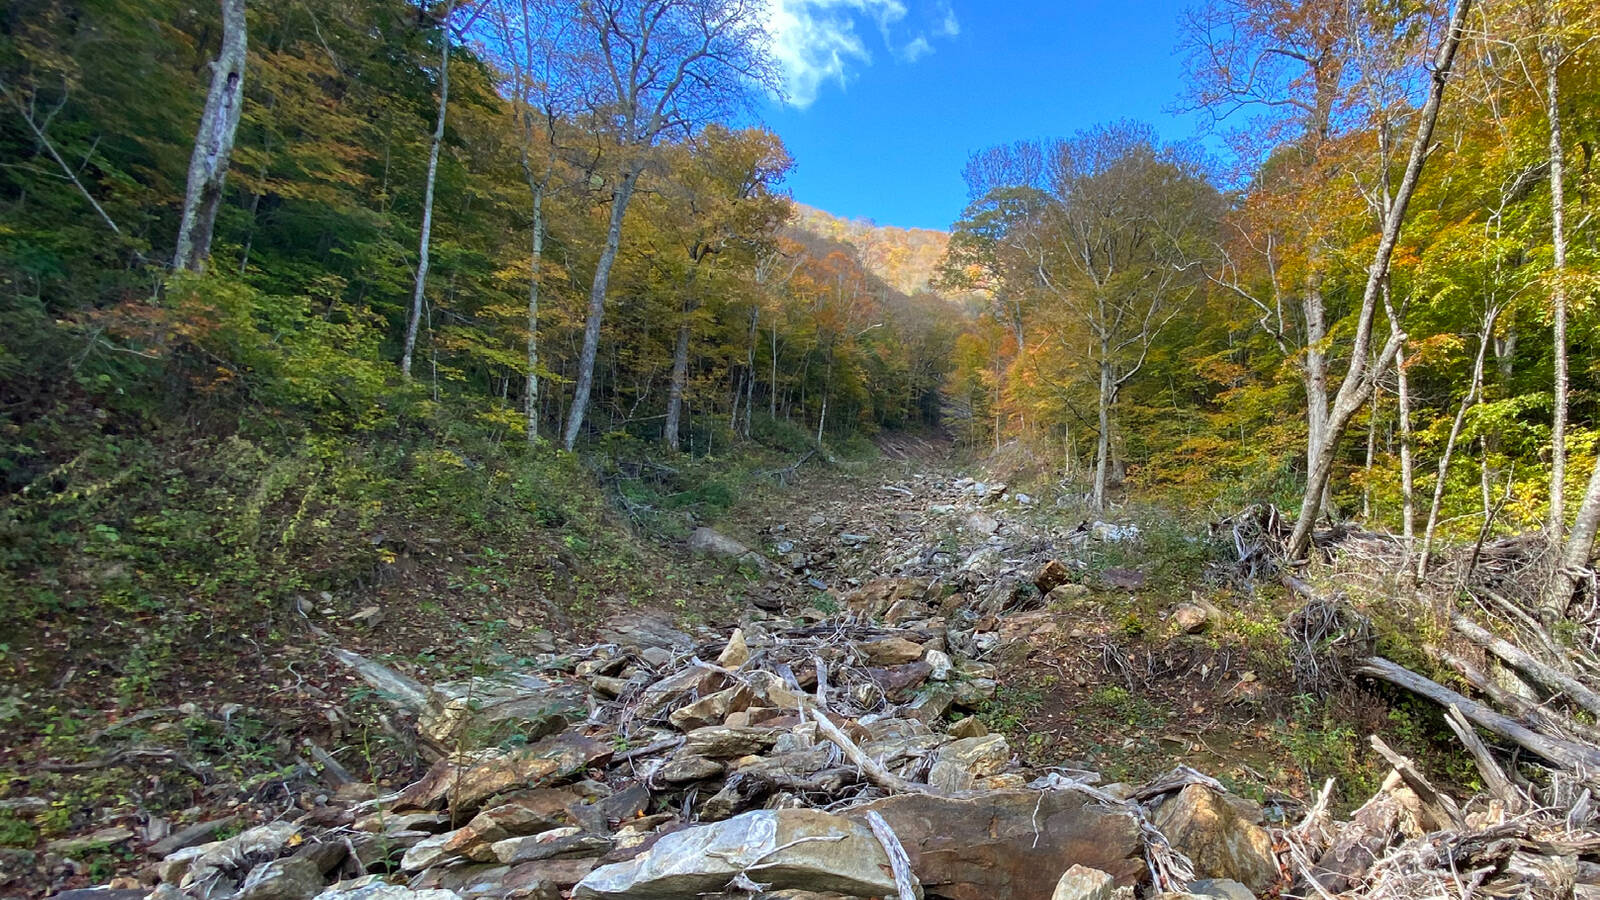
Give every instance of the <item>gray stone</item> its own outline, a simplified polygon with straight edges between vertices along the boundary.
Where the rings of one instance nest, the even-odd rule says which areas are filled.
[[[316,896],[316,900],[462,900],[461,895],[451,890],[437,889],[414,890],[407,887],[386,882],[379,876],[366,876],[361,878],[344,881],[332,885]]]
[[[971,789],[978,778],[998,774],[1010,760],[1011,750],[1005,738],[999,734],[958,739],[946,744],[938,749],[928,776],[928,784],[945,793],[955,793]]]
[[[441,754],[497,746],[513,735],[531,741],[560,731],[572,723],[588,717],[587,690],[579,685],[556,682],[529,673],[504,673],[498,675],[436,685],[430,688],[417,722],[418,734]]]
[[[896,888],[884,850],[866,826],[843,817],[809,809],[757,810],[718,823],[685,829],[662,837],[654,845],[631,860],[597,868],[574,887],[573,900],[669,900],[724,890],[739,873],[774,890],[834,891],[859,897],[894,896]]]
[[[1188,890],[1190,894],[1200,897],[1216,898],[1216,900],[1256,900],[1256,895],[1240,882],[1229,879],[1199,879],[1189,883]]]
[[[271,861],[257,867],[248,874],[237,900],[309,900],[321,892],[324,886],[323,873],[313,860],[302,858],[285,858]]]

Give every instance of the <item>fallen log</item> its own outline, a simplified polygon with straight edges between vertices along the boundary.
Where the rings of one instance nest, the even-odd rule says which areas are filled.
[[[1453,705],[1448,708],[1445,718],[1447,724],[1471,754],[1489,792],[1504,804],[1508,812],[1517,816],[1526,810],[1526,800],[1509,778],[1459,708]]]
[[[1452,615],[1452,626],[1456,631],[1546,687],[1550,690],[1563,693],[1574,702],[1596,716],[1600,716],[1600,694],[1570,675],[1540,661],[1516,646],[1496,636],[1461,614]]]
[[[1519,722],[1434,681],[1407,669],[1385,658],[1373,656],[1363,659],[1354,667],[1357,673],[1389,682],[1433,701],[1446,709],[1456,705],[1464,717],[1483,728],[1524,748],[1560,768],[1576,774],[1600,770],[1600,749],[1532,730]]]

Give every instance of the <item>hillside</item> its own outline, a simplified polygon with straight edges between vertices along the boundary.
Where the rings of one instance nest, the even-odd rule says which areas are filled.
[[[844,219],[802,203],[795,203],[795,227],[827,239],[849,244],[857,248],[865,265],[876,275],[893,287],[907,294],[932,289],[930,285],[949,240],[948,232],[926,229],[876,225],[869,219]],[[947,297],[945,292],[933,291]]]

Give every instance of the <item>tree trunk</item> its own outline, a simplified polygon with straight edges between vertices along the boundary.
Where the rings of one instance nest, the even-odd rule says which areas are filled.
[[[406,379],[410,379],[418,329],[422,317],[425,286],[430,263],[430,252],[434,197],[439,156],[445,129],[449,88],[449,65],[451,45],[449,26],[451,7],[447,5],[441,28],[441,36],[443,44],[440,74],[440,94],[435,127],[432,137],[425,186],[419,244],[419,258],[414,283],[413,296],[401,361],[401,373]]]
[[[1096,465],[1092,493],[1092,506],[1097,511],[1104,510],[1105,503],[1110,451],[1111,407],[1112,393],[1114,389],[1110,363],[1106,356],[1109,352],[1106,342],[1102,341],[1102,359],[1100,363],[1100,378],[1097,407],[1099,431],[1096,448]]]
[[[610,273],[617,254],[624,217],[642,168],[642,162],[634,162],[623,174],[614,194],[606,241],[597,265],[592,283],[573,399],[563,437],[563,445],[569,452],[573,449],[583,426],[593,385],[593,372],[597,353]]]
[[[1559,83],[1558,74],[1561,52],[1558,37],[1551,35],[1542,40],[1540,48],[1546,70],[1546,96],[1549,139],[1550,192],[1552,208],[1553,278],[1552,300],[1554,369],[1549,526],[1552,541],[1559,542],[1563,536],[1566,457],[1566,434],[1569,381],[1567,331],[1567,302],[1564,278],[1567,246],[1564,223],[1564,157],[1559,105]],[[1559,21],[1551,21],[1548,26],[1554,29]]]
[[[693,301],[686,303],[677,332],[669,385],[669,391],[663,435],[663,442],[668,449],[675,451],[679,448],[679,431],[687,373],[691,326],[689,317],[694,309]]]
[[[1468,408],[1475,402],[1481,388],[1488,345],[1498,310],[1492,310],[1485,316],[1484,329],[1474,364],[1472,379],[1468,392],[1459,405],[1440,460],[1429,512],[1425,527],[1420,554],[1416,562],[1416,577],[1419,582],[1426,577],[1433,540],[1441,509],[1448,471],[1456,442],[1459,437]]]
[[[1423,168],[1452,64],[1463,33],[1472,0],[1459,0],[1446,36],[1438,51],[1431,74],[1429,95],[1421,111],[1406,170],[1388,213],[1365,287],[1349,369],[1335,397],[1325,441],[1308,465],[1307,485],[1300,512],[1286,550],[1291,561],[1303,558],[1309,549],[1317,512],[1322,508],[1334,464],[1336,447],[1351,419],[1371,394],[1376,377],[1388,366],[1399,346],[1393,335],[1370,369],[1367,360],[1379,289],[1386,276],[1410,200]]]
[[[778,378],[777,324],[775,320],[770,329],[771,373],[769,400],[769,417],[776,422],[777,416]]]
[[[202,271],[209,256],[216,216],[222,200],[222,194],[243,102],[243,86],[247,54],[245,0],[221,0],[223,24],[221,46],[212,67],[212,79],[202,114],[188,170],[187,183],[173,263],[174,270]]]
[[[535,180],[529,168],[528,177],[532,200],[532,225],[528,311],[528,332],[524,397],[527,442],[531,445],[538,443],[539,391],[537,370],[538,362],[538,324],[544,229],[543,206],[544,192],[543,185]]]
[[[1304,305],[1306,324],[1306,348],[1303,365],[1303,378],[1307,401],[1307,461],[1317,457],[1327,437],[1329,409],[1327,389],[1327,357],[1325,345],[1326,332],[1324,300],[1319,283],[1309,286]]]
[[[1400,339],[1395,354],[1397,402],[1402,484],[1402,513],[1404,550],[1408,562],[1415,549],[1415,479],[1413,459],[1411,406],[1405,360],[1403,324],[1397,316],[1390,298],[1390,287],[1387,278],[1382,287],[1383,303],[1390,320],[1391,337]]]
[[[1597,531],[1600,527],[1600,465],[1596,465],[1587,486],[1585,495],[1571,529],[1557,569],[1553,574],[1540,615],[1548,625],[1564,617],[1581,582],[1593,577],[1589,564],[1593,554]]]

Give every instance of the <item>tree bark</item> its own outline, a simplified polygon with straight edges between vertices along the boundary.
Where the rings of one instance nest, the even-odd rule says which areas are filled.
[[[1583,500],[1570,532],[1557,569],[1553,574],[1541,611],[1541,617],[1549,624],[1565,616],[1581,582],[1594,576],[1588,566],[1593,555],[1597,531],[1600,531],[1600,464],[1597,464],[1591,475]]]
[[[435,128],[432,134],[423,203],[423,215],[420,232],[418,265],[415,276],[413,294],[401,361],[401,373],[404,378],[410,379],[417,335],[422,315],[425,286],[429,268],[434,199],[438,162],[445,129],[449,89],[449,67],[451,44],[449,29],[449,19],[452,7],[447,5],[441,25],[441,37],[443,44],[440,73],[440,93]]]
[[[188,170],[187,184],[173,262],[174,270],[203,272],[208,257],[243,102],[243,87],[247,54],[245,0],[222,0],[222,38],[218,56],[212,64],[212,79],[202,114]]]
[[[1395,353],[1396,384],[1402,484],[1402,515],[1404,551],[1408,561],[1415,550],[1415,478],[1413,452],[1411,406],[1408,378],[1405,366],[1404,334],[1403,325],[1395,311],[1389,295],[1389,284],[1387,278],[1382,288],[1384,306],[1390,319],[1391,337],[1399,340]]]
[[[1110,452],[1111,406],[1111,396],[1114,389],[1109,359],[1102,358],[1100,365],[1100,378],[1097,407],[1099,431],[1096,446],[1096,465],[1091,499],[1094,510],[1103,511],[1105,503]],[[1108,351],[1102,340],[1102,353],[1107,355]]]
[[[1405,214],[1424,165],[1452,64],[1461,40],[1472,0],[1460,0],[1451,20],[1449,30],[1435,57],[1428,97],[1422,109],[1406,169],[1388,214],[1367,278],[1349,369],[1335,397],[1325,442],[1308,465],[1307,485],[1298,519],[1286,549],[1290,560],[1302,559],[1309,550],[1317,512],[1321,509],[1333,468],[1335,450],[1350,421],[1370,395],[1377,375],[1387,368],[1399,346],[1394,334],[1369,370],[1367,358],[1378,295],[1399,237]]]
[[[633,162],[623,173],[614,194],[606,241],[596,268],[591,288],[573,398],[563,437],[563,445],[568,452],[573,449],[584,424],[593,384],[593,375],[611,270],[617,254],[624,217],[642,169],[642,162]]]
[[[692,302],[686,304],[677,332],[670,378],[668,400],[662,441],[668,449],[675,451],[679,449],[679,435],[684,393],[687,377],[688,355],[691,333],[690,317],[694,308]]]
[[[1552,300],[1554,369],[1549,527],[1552,540],[1559,543],[1563,536],[1566,458],[1566,434],[1569,380],[1567,330],[1567,302],[1564,278],[1567,246],[1564,223],[1564,156],[1559,104],[1559,66],[1561,54],[1558,36],[1550,35],[1540,41],[1540,51],[1545,63],[1550,173],[1549,184],[1552,208],[1553,280]],[[1548,27],[1557,28],[1560,19],[1553,14]]]
[[[538,367],[538,324],[543,245],[545,228],[543,214],[544,185],[534,178],[530,167],[527,171],[531,194],[532,224],[528,310],[528,331],[524,396],[527,441],[530,445],[538,443],[539,400]]]

